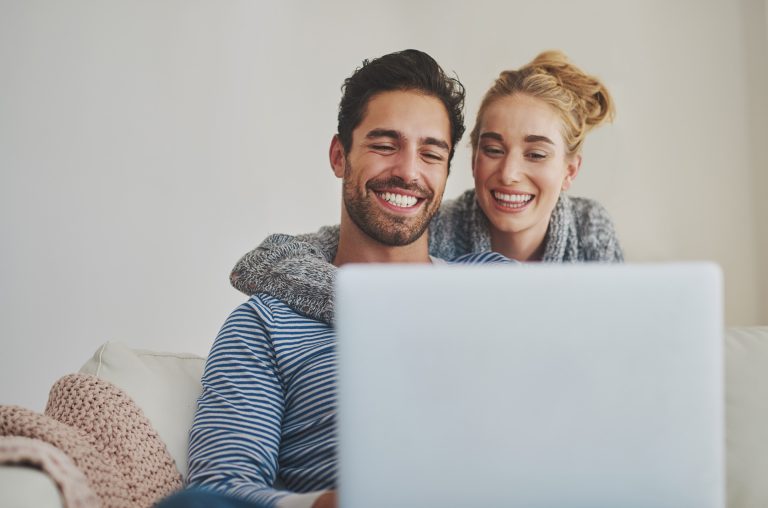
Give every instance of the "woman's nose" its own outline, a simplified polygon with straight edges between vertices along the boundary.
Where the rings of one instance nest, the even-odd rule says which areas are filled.
[[[508,157],[504,162],[504,164],[501,169],[501,180],[503,184],[510,184],[519,182],[522,178],[523,174],[523,169],[521,164],[512,157]]]

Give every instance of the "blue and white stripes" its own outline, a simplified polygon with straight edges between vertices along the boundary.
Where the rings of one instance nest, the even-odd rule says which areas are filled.
[[[202,382],[203,388],[190,436],[189,465],[189,484],[208,487],[254,501],[263,506],[272,506],[288,492],[303,492],[332,488],[335,480],[335,420],[336,408],[335,375],[336,369],[335,338],[331,327],[297,314],[280,301],[266,295],[255,295],[231,314],[216,339],[208,358]],[[278,463],[281,482],[288,491],[279,491],[271,487],[277,479]]]
[[[268,295],[260,294],[252,297],[231,314],[218,334],[208,358],[202,382],[203,388],[190,435],[188,481],[190,485],[209,488],[255,502],[257,506],[273,507],[285,495],[334,488],[336,479],[336,363],[335,334],[330,326],[298,314],[282,302]],[[495,252],[463,256],[454,262],[466,263],[509,262]],[[275,488],[276,481],[284,490]]]

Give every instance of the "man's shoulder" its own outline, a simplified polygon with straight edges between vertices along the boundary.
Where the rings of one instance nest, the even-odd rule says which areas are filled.
[[[239,305],[231,314],[230,319],[234,319],[241,318],[259,322],[269,328],[285,326],[304,325],[328,326],[322,322],[307,316],[297,311],[281,300],[265,293],[258,293],[253,295],[245,302]]]
[[[496,252],[487,251],[485,252],[471,253],[456,257],[448,262],[452,264],[499,264],[497,263],[506,264],[516,264],[519,262],[508,258]]]

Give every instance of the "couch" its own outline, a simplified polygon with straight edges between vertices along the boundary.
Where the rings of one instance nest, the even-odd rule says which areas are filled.
[[[725,335],[726,452],[727,507],[732,508],[768,508],[768,327],[727,328]],[[103,378],[122,388],[142,409],[166,445],[183,477],[187,471],[186,453],[188,434],[195,409],[196,400],[201,390],[200,380],[204,364],[204,358],[192,355],[135,350],[119,343],[109,342],[100,347],[79,371]],[[35,469],[16,466],[0,466],[0,508],[42,508],[63,506],[57,488],[49,477]]]
[[[195,412],[197,398],[202,390],[200,382],[204,366],[204,358],[195,355],[157,352],[132,349],[120,343],[108,342],[100,347],[81,369],[81,373],[95,375],[116,385],[129,395],[143,411],[165,444],[182,476],[186,476],[188,432]],[[0,465],[0,508],[58,508],[63,506],[57,487],[49,477],[36,469]]]

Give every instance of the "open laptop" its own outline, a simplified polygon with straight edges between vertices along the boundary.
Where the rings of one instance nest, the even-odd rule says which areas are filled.
[[[683,263],[636,265],[355,265],[339,270],[336,305],[339,357],[339,493],[341,508],[370,507],[679,508],[722,508],[724,504],[724,445],[721,272],[716,265]]]

